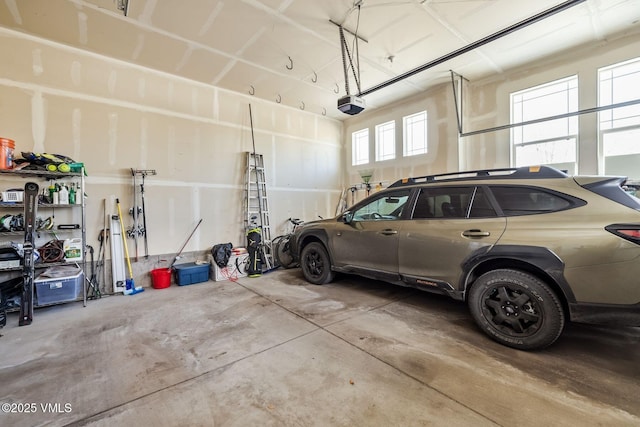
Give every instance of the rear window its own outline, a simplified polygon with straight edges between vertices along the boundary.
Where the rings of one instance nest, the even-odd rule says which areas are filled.
[[[490,189],[503,212],[504,216],[513,216],[537,214],[542,214],[560,211],[583,205],[584,202],[566,195],[550,191],[542,188],[522,186],[491,186]]]
[[[617,177],[600,181],[585,185],[583,187],[599,195],[633,209],[640,210],[640,199],[638,199],[640,185],[636,185],[631,183],[627,183],[626,179]]]

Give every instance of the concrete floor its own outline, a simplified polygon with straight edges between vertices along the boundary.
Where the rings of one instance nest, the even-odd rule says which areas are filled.
[[[11,314],[0,338],[0,402],[13,404],[11,410],[31,409],[31,413],[0,413],[1,426],[72,425],[111,426],[474,426],[640,426],[640,328],[607,328],[569,325],[561,339],[548,350],[532,353],[513,350],[490,341],[475,327],[464,304],[442,297],[355,277],[341,276],[332,285],[316,286],[305,283],[298,269],[273,271],[259,278],[152,289],[133,296],[113,296],[90,302],[86,308],[76,303],[36,309],[33,325],[18,328],[17,313]]]

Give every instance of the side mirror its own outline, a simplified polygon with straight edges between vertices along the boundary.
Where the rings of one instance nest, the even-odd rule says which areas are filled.
[[[353,217],[353,213],[349,211],[345,211],[341,216],[340,219],[343,223],[348,224],[352,222]]]

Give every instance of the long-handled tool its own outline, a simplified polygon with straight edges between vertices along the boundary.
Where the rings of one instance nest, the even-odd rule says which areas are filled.
[[[130,278],[127,278],[125,282],[125,295],[131,295],[145,291],[142,287],[136,287],[134,283],[133,274],[127,245],[126,238],[123,238],[123,244]],[[117,207],[121,230],[122,236],[126,235],[120,207],[119,199],[116,199],[116,203]]]
[[[102,276],[104,287],[107,283],[107,278],[105,265],[106,255],[106,241],[109,234],[109,230],[107,226],[106,207],[106,199],[103,199],[103,211],[102,215],[103,219],[103,228],[101,233],[100,244],[101,251],[98,254],[102,253],[102,258],[98,257],[100,261],[101,258],[102,260],[101,264],[102,268]]]
[[[178,252],[169,266],[168,269],[171,269],[175,263],[179,258],[182,252],[193,235],[199,226],[202,221],[202,219],[199,220],[199,221]]]
[[[108,235],[108,231],[104,229],[100,231],[98,236],[98,240],[100,244],[97,257],[97,261],[95,265],[95,282],[97,286],[98,294],[98,298],[102,297],[101,296],[100,285],[101,279],[105,285],[106,283],[104,276],[105,248],[106,242]]]
[[[87,299],[96,299],[101,298],[101,292],[99,288],[99,284],[97,280],[96,269],[94,262],[94,248],[90,245],[85,245],[89,251],[90,255],[90,265],[91,273],[90,278],[85,278],[88,284],[87,289]]]

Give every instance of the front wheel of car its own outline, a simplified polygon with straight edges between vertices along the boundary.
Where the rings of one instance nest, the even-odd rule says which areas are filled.
[[[304,276],[307,281],[314,284],[325,284],[331,282],[334,277],[334,273],[331,269],[331,265],[329,256],[324,246],[318,242],[311,242],[302,249],[300,259],[300,265]]]
[[[504,345],[523,350],[543,349],[556,341],[564,329],[565,317],[560,300],[549,286],[535,276],[521,271],[502,269],[489,272],[479,277],[470,289],[468,303],[472,315],[478,326],[494,340]]]

